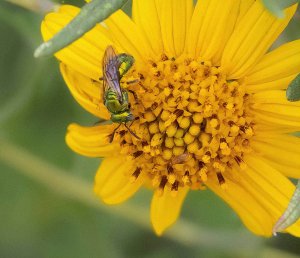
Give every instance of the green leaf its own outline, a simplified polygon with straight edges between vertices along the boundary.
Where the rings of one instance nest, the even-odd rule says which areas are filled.
[[[295,101],[299,101],[300,99],[300,74],[298,75],[297,75],[295,79],[291,82],[287,89],[286,94],[287,99],[292,102]]]
[[[74,41],[79,38],[91,29],[98,23],[104,20],[117,10],[121,8],[128,0],[94,0],[82,7],[78,15],[65,27],[51,39],[49,41],[45,42],[37,48],[34,54],[35,57],[39,57],[53,54],[63,48],[70,44]]]
[[[299,180],[295,191],[289,203],[287,208],[277,222],[274,227],[273,231],[274,233],[283,231],[297,221],[300,217],[300,180]]]
[[[266,8],[272,13],[279,18],[283,18],[284,16],[284,9],[300,1],[294,0],[264,0],[262,1]]]

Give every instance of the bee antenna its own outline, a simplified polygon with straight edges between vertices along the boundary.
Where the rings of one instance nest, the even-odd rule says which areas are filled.
[[[136,138],[140,140],[142,139],[136,135],[127,125],[128,124],[124,123],[125,126],[132,135]]]

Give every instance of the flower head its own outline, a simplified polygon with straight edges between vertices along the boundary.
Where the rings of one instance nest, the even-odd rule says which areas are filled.
[[[95,192],[105,203],[116,204],[125,201],[144,185],[154,190],[151,206],[151,220],[156,233],[160,234],[176,221],[188,190],[201,190],[209,188],[226,201],[237,213],[248,228],[257,235],[271,236],[273,226],[287,205],[295,187],[286,177],[300,177],[300,161],[299,139],[289,134],[300,129],[300,104],[288,102],[285,98],[285,90],[290,82],[300,71],[300,40],[288,43],[273,51],[267,52],[271,45],[286,26],[296,10],[296,5],[285,10],[285,18],[279,19],[267,12],[260,1],[248,0],[199,0],[194,7],[193,0],[133,0],[133,18],[128,17],[124,12],[118,11],[74,43],[56,54],[61,63],[61,72],[74,98],[88,111],[100,118],[110,120],[110,114],[103,102],[102,59],[106,48],[111,45],[120,53],[128,53],[134,57],[136,63],[121,79],[121,86],[129,95],[130,109],[135,118],[132,122],[118,127],[111,143],[111,135],[120,124],[115,123],[85,127],[74,124],[69,126],[66,138],[68,145],[76,152],[91,157],[104,157],[95,179]],[[69,22],[78,12],[77,8],[63,5],[58,12],[47,15],[42,25],[43,35],[46,41]],[[300,236],[300,224],[297,223],[286,230],[291,234]]]

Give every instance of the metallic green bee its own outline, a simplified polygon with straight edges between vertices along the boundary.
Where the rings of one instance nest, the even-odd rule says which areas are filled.
[[[112,133],[110,141],[112,141],[114,137],[116,131],[123,123],[125,126],[132,135],[139,139],[137,135],[130,130],[126,123],[135,119],[132,113],[131,113],[129,100],[128,95],[128,91],[124,89],[120,86],[120,81],[123,75],[130,69],[134,62],[134,58],[129,55],[124,53],[117,55],[113,47],[112,46],[108,46],[105,51],[103,59],[103,100],[104,104],[108,110],[111,114],[111,121],[114,123],[118,123],[120,124]]]

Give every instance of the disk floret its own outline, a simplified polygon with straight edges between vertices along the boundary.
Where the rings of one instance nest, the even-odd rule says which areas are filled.
[[[127,84],[128,88],[136,93],[137,99],[131,97],[132,111],[136,119],[130,127],[142,140],[133,137],[128,131],[120,130],[115,140],[120,142],[122,153],[128,155],[136,161],[137,169],[132,176],[136,178],[143,172],[149,179],[154,188],[159,188],[163,191],[168,186],[175,194],[180,187],[187,186],[193,189],[201,189],[209,174],[217,177],[220,184],[224,186],[226,174],[233,165],[243,166],[243,155],[251,151],[250,142],[255,130],[253,119],[250,113],[251,96],[246,93],[242,83],[234,80],[227,80],[226,74],[222,72],[222,68],[214,66],[209,62],[184,58],[172,59],[164,55],[158,60],[151,60],[141,69],[134,68],[123,78],[122,83],[126,85],[126,81],[137,81],[137,83]]]

